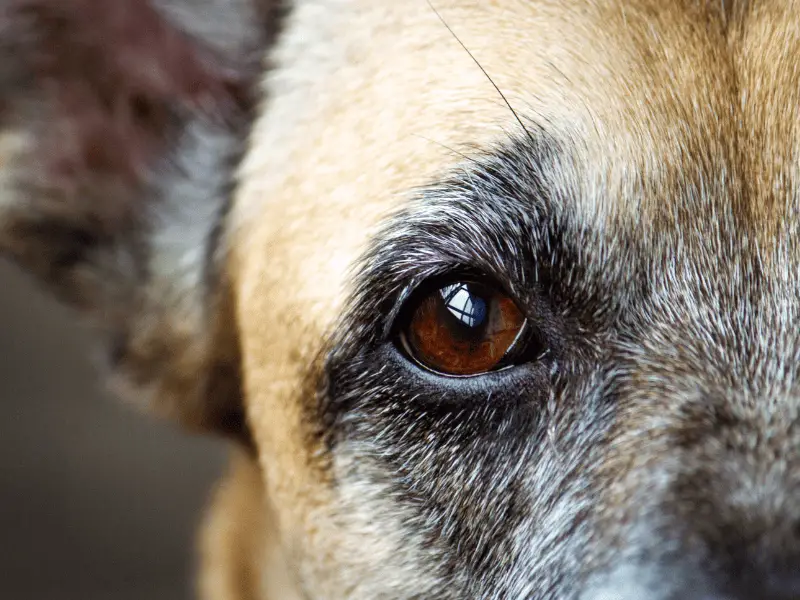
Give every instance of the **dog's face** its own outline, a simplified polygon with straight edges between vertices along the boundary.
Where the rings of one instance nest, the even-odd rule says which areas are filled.
[[[103,40],[81,45],[80,23],[42,2],[22,1],[6,20],[7,30],[39,33],[15,42],[37,60],[18,70],[0,56],[0,84],[9,98],[0,243],[14,257],[96,318],[112,339],[112,366],[156,408],[196,427],[224,431],[249,448],[226,496],[243,496],[221,503],[209,544],[233,566],[208,586],[223,598],[259,598],[275,587],[273,565],[285,566],[288,584],[300,598],[800,599],[800,398],[796,382],[800,349],[799,250],[800,30],[795,3],[468,1],[434,3],[307,0],[283,6],[209,3],[204,17],[179,17],[231,60],[226,69],[169,29],[148,46],[133,44],[97,67],[105,79],[52,55],[53,44],[103,47]],[[246,83],[252,48],[269,48],[255,112]],[[159,19],[131,0],[129,14]],[[53,146],[52,123],[70,143]],[[179,1],[158,7],[181,15]],[[103,81],[118,84],[107,101]],[[181,51],[179,68],[164,58]]]

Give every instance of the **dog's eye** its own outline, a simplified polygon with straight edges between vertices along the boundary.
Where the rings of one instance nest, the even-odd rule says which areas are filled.
[[[412,301],[404,327],[400,333],[403,345],[412,358],[432,371],[451,376],[466,376],[482,374],[502,366],[504,360],[518,341],[526,323],[525,317],[511,298],[501,291],[480,283],[461,281],[439,286]]]

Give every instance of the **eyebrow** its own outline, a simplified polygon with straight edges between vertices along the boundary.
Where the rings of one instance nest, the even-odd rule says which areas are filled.
[[[347,321],[363,323],[379,315],[391,321],[401,300],[423,280],[461,270],[482,273],[507,286],[513,295],[523,296],[563,262],[576,262],[580,254],[574,243],[578,242],[575,197],[578,183],[565,180],[575,170],[562,168],[565,151],[549,136],[541,134],[510,140],[464,161],[440,180],[418,191],[411,203],[386,222],[357,266],[354,293],[350,301]]]

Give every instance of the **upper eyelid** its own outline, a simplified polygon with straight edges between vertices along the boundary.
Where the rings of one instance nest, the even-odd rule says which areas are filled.
[[[415,235],[404,222],[404,243],[393,237],[384,244],[379,241],[363,259],[357,291],[349,312],[373,321],[373,333],[383,340],[388,340],[405,303],[427,281],[441,277],[457,276],[461,272],[469,276],[487,280],[510,296],[526,316],[530,317],[530,303],[538,277],[524,277],[537,265],[540,258],[545,267],[550,261],[548,257],[553,244],[546,244],[543,252],[514,252],[510,260],[492,260],[501,256],[499,249],[489,254],[457,257],[440,251],[448,246],[446,233],[432,238],[430,231]],[[548,230],[543,222],[541,235],[506,241],[523,246],[530,241],[541,240]],[[519,235],[519,229],[511,228],[508,235]],[[429,244],[432,250],[418,251]],[[460,238],[459,243],[463,248],[466,244]],[[415,253],[420,261],[414,264]],[[406,243],[414,245],[404,249]],[[388,226],[394,226],[394,218]]]
[[[540,269],[543,276],[552,269],[552,255],[580,256],[571,251],[571,243],[565,253],[561,242],[574,233],[574,220],[565,216],[563,203],[548,192],[553,174],[562,172],[550,166],[560,156],[562,148],[543,133],[541,141],[531,147],[531,140],[511,140],[506,144],[488,149],[466,167],[468,182],[463,171],[458,171],[416,190],[415,199],[385,222],[376,236],[368,253],[362,257],[357,274],[358,290],[350,305],[350,312],[364,322],[371,322],[371,335],[387,338],[404,303],[425,280],[466,267],[490,276],[528,314],[533,295],[541,284]]]
[[[481,279],[483,284],[501,290],[511,298],[528,319],[524,301],[515,291],[511,285],[504,285],[500,278],[480,273],[477,269],[461,266],[443,270],[437,273],[419,276],[414,278],[404,286],[393,301],[391,310],[385,317],[382,334],[384,339],[389,338],[396,323],[407,302],[419,291],[426,282],[441,279],[443,286],[451,277],[454,281],[462,277],[466,279]],[[460,270],[464,275],[459,274]]]

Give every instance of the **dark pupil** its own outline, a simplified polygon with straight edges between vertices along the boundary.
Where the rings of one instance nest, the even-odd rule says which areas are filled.
[[[455,318],[458,323],[470,330],[474,330],[484,325],[487,317],[487,303],[485,298],[480,295],[466,283],[457,283],[443,287],[439,291],[445,308],[450,315]]]

